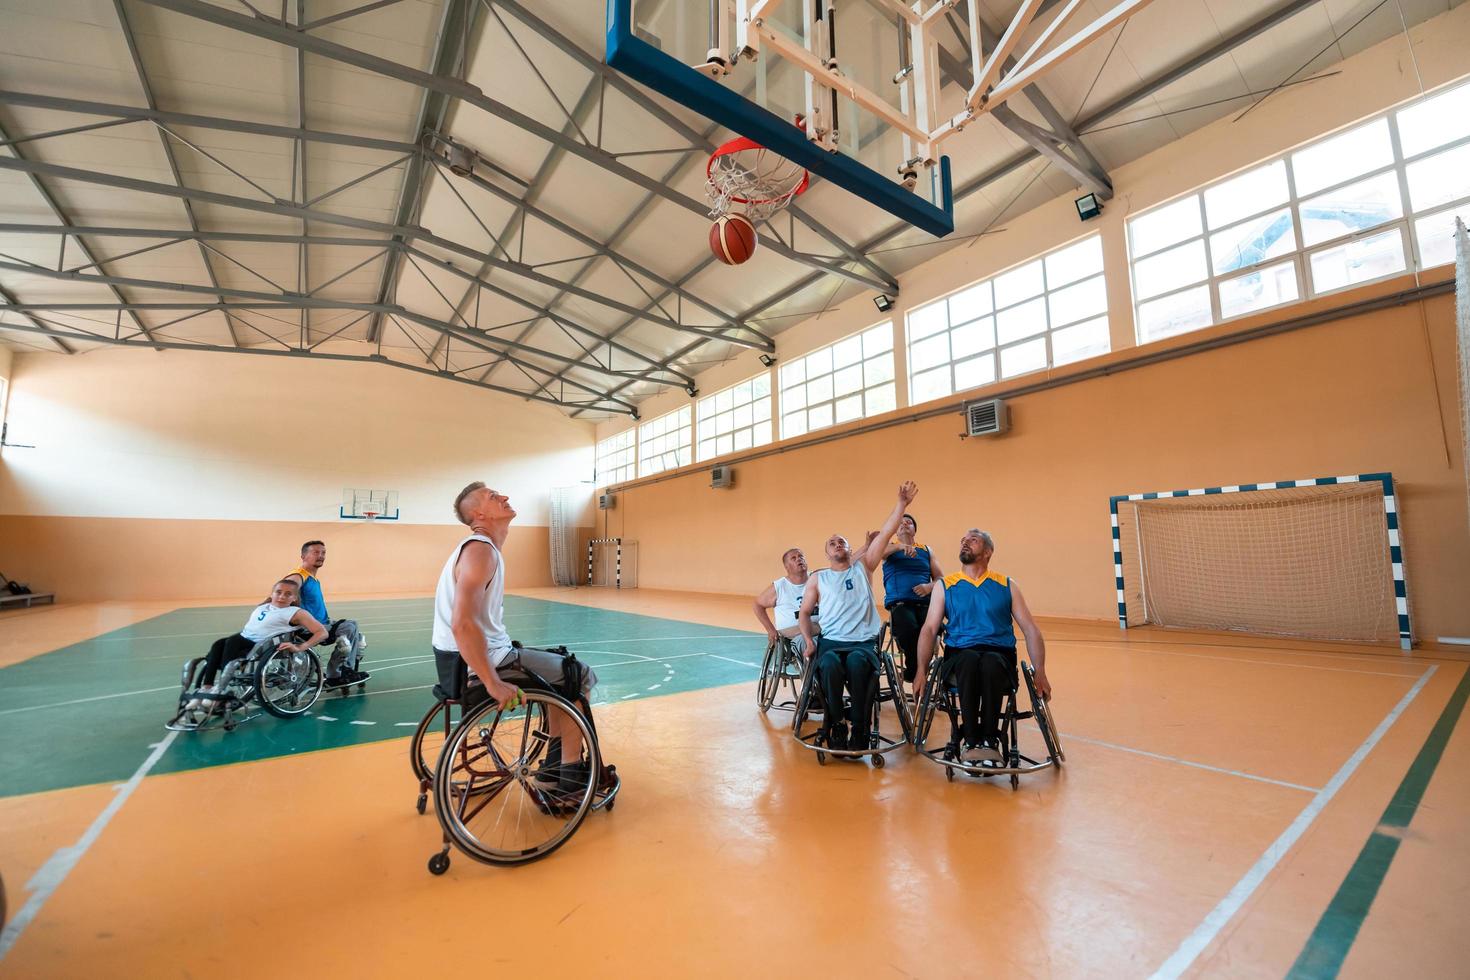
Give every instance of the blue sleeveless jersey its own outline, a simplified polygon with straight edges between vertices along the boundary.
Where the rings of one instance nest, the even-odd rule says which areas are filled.
[[[887,609],[899,601],[927,601],[926,597],[919,596],[913,592],[914,586],[931,582],[931,552],[927,546],[916,544],[914,558],[907,557],[901,550],[885,558],[882,565],[885,594],[884,604]]]
[[[1012,623],[1011,589],[1008,577],[989,570],[981,579],[974,579],[961,572],[952,573],[944,577],[946,629],[945,641],[946,647],[990,646],[1016,650],[1016,641]]]
[[[299,600],[299,606],[320,623],[326,626],[331,626],[324,600],[323,594],[318,579],[301,566],[287,574],[300,576],[303,581],[300,591]]]

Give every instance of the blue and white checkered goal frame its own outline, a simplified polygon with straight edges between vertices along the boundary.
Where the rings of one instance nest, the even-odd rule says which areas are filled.
[[[1401,649],[1408,650],[1412,645],[1412,631],[1404,569],[1398,512],[1392,473],[1370,473],[1366,474],[1156,492],[1115,495],[1110,498],[1111,533],[1117,604],[1120,628],[1128,629],[1123,556],[1119,522],[1119,503],[1178,497],[1201,496],[1346,484],[1379,484],[1382,490]]]

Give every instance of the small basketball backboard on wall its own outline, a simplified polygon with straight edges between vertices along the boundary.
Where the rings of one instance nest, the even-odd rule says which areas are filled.
[[[370,522],[379,520],[394,521],[399,520],[398,491],[346,488],[343,492],[342,502],[339,511],[339,518],[347,520],[365,520]]]
[[[942,237],[955,229],[949,159],[940,152],[944,142],[1153,1],[1023,0],[998,37],[979,21],[980,0],[675,0],[608,0],[607,65],[928,233]],[[971,80],[967,90],[941,97],[938,18],[962,15]],[[1065,29],[1083,6],[1104,12],[1074,32]]]

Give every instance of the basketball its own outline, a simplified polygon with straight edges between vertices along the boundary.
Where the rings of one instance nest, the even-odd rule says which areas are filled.
[[[720,216],[712,225],[709,235],[710,248],[717,259],[728,265],[741,264],[748,260],[753,254],[757,246],[758,238],[754,225],[743,215],[737,213]]]

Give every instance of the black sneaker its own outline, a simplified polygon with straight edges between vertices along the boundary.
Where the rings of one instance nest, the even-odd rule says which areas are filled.
[[[558,793],[566,795],[579,795],[585,791],[591,775],[588,763],[585,760],[567,764],[560,767],[559,781],[557,785]]]
[[[847,751],[849,747],[847,730],[845,725],[834,725],[829,731],[827,737],[827,747],[834,751]]]
[[[556,788],[561,778],[562,769],[561,748],[561,739],[553,738],[548,743],[544,757],[537,767],[533,777],[539,784],[546,788]]]

